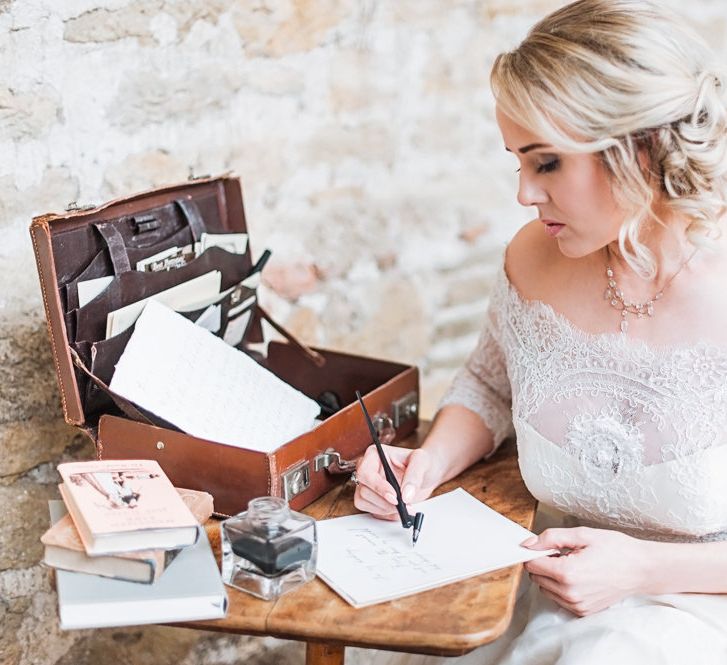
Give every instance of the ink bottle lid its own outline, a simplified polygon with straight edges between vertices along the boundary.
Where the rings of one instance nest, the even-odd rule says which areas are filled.
[[[284,499],[276,497],[260,497],[249,501],[248,510],[221,522],[222,564],[222,579],[227,584],[267,600],[276,598],[310,580],[315,576],[317,545],[315,522],[313,518],[291,510]]]

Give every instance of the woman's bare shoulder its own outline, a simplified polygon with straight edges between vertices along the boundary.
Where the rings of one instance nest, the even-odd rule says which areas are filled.
[[[508,245],[505,257],[505,269],[509,281],[523,297],[529,300],[542,300],[547,302],[547,295],[563,264],[563,256],[554,241],[545,235],[542,223],[535,219],[522,227]]]

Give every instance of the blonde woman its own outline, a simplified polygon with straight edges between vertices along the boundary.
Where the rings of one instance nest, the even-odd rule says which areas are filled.
[[[515,664],[727,663],[727,439],[727,260],[724,222],[727,163],[726,81],[705,45],[659,5],[627,0],[581,0],[558,10],[537,24],[518,48],[497,58],[491,78],[504,145],[519,165],[519,203],[537,208],[538,218],[521,229],[509,245],[480,341],[445,397],[429,438],[418,451],[390,449],[407,502],[418,501],[479,458],[489,455],[514,430],[523,478],[536,499],[563,515],[560,527],[547,529],[525,546],[562,549],[567,556],[543,558],[525,565],[533,585],[506,637],[463,658],[463,662]],[[375,451],[368,450],[357,470],[356,506],[382,517],[396,518],[391,490],[379,471]],[[438,659],[391,655],[392,662],[434,662]]]

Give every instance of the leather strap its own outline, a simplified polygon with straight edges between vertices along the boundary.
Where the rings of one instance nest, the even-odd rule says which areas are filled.
[[[268,313],[263,308],[258,305],[257,309],[261,317],[267,321],[275,330],[288,340],[291,345],[303,353],[304,356],[318,367],[323,367],[326,363],[325,357],[319,353],[308,347],[298,340],[288,331],[282,326],[272,319]]]
[[[130,271],[131,267],[126,248],[125,242],[120,232],[112,222],[102,222],[93,224],[105,241],[109,251],[114,270],[114,274],[117,275]]]
[[[190,199],[176,199],[175,202],[178,205],[187,221],[192,233],[194,242],[200,240],[202,233],[206,232],[206,227],[198,207],[194,201]]]

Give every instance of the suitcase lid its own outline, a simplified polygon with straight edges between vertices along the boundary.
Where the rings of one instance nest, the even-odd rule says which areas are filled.
[[[165,238],[153,233],[164,234],[165,223],[155,227],[160,220],[167,221],[176,216],[171,228],[177,228],[180,236],[186,235],[182,232],[186,227],[196,240],[199,229],[213,233],[247,233],[240,179],[233,176],[226,175],[219,177],[204,177],[113,200],[97,207],[71,208],[60,214],[49,213],[35,217],[30,227],[55,367],[58,379],[64,416],[69,424],[89,427],[80,385],[85,379],[78,365],[78,355],[72,348],[66,314],[67,297],[64,293],[66,285],[78,278],[95,258],[99,266],[110,268],[110,275],[116,274],[118,255],[114,257],[114,241],[103,237],[104,224],[111,221],[132,244],[142,252],[156,239],[163,243]],[[240,257],[242,270],[253,268],[249,241],[246,253]]]

